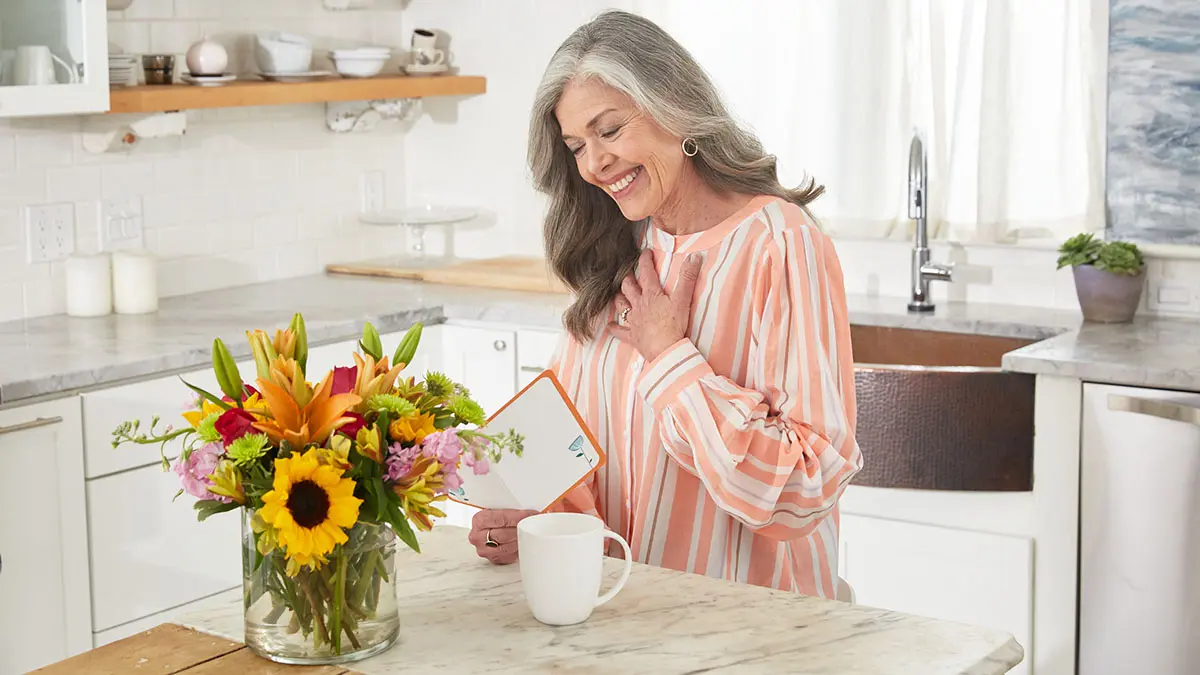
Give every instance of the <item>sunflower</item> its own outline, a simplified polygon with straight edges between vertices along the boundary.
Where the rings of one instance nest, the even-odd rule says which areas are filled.
[[[320,464],[314,448],[302,454],[275,460],[274,488],[263,496],[264,505],[260,511],[263,521],[274,528],[279,545],[285,548],[289,575],[294,575],[303,565],[317,570],[337,545],[347,542],[346,530],[357,522],[361,500],[352,496],[356,485],[352,479],[343,478],[343,471],[333,466]]]

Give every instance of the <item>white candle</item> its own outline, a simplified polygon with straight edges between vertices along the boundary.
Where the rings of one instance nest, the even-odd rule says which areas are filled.
[[[157,275],[157,262],[155,257],[148,253],[137,251],[120,251],[113,254],[112,270],[114,307],[118,314],[142,314],[156,311],[158,302]]]
[[[104,253],[97,255],[77,255],[68,257],[65,268],[66,309],[68,316],[91,317],[108,315],[112,310],[111,273],[110,257]]]

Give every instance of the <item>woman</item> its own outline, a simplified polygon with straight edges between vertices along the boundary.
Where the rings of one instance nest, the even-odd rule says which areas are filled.
[[[606,12],[577,30],[554,53],[538,91],[531,121],[529,157],[537,186],[551,198],[544,228],[546,254],[554,270],[576,295],[564,319],[567,332],[552,367],[609,458],[592,482],[567,495],[561,508],[597,515],[629,541],[639,562],[830,598],[837,592],[837,499],[863,462],[854,437],[855,402],[850,337],[841,271],[834,248],[804,207],[824,189],[811,184],[790,190],[778,184],[775,159],[730,117],[711,82],[688,53],[656,25],[631,13]],[[526,512],[484,511],[476,514],[470,538],[480,555],[498,564],[517,559],[515,525]]]

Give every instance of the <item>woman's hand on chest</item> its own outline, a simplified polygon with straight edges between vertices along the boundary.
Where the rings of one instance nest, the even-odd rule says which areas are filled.
[[[694,290],[699,277],[702,261],[700,254],[691,254],[686,258],[674,289],[668,294],[659,282],[651,250],[644,250],[639,259],[635,274],[628,277],[622,282],[622,292],[616,299],[617,319],[609,327],[617,338],[634,346],[645,360],[651,361],[687,335]]]

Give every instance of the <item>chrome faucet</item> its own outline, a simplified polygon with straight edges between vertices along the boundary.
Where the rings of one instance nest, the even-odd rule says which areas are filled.
[[[908,216],[916,221],[916,230],[912,252],[910,284],[911,288],[911,297],[908,307],[909,311],[918,312],[934,311],[935,305],[929,298],[930,281],[950,281],[952,277],[952,265],[931,263],[928,242],[927,219],[927,191],[928,187],[926,154],[919,132],[915,132],[910,147],[908,178]]]

